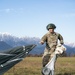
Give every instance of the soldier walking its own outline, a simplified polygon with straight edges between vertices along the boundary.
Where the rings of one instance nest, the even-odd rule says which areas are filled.
[[[54,31],[56,28],[55,24],[51,23],[47,25],[46,28],[48,31],[41,39],[40,43],[43,45],[45,42],[46,44],[46,45],[42,59],[42,65],[44,68],[46,64],[50,61],[54,54],[54,52],[58,43],[58,39],[60,42],[60,44],[64,44],[62,35]],[[43,72],[42,75],[44,75]]]

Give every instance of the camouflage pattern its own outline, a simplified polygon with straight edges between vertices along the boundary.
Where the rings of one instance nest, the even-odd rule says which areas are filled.
[[[58,43],[58,38],[61,44],[65,43],[63,42],[63,38],[60,34],[55,32],[52,34],[49,32],[47,33],[42,37],[41,41],[46,42],[46,46],[44,51],[42,65],[43,63],[43,67],[46,65],[53,56],[54,54],[54,52]]]

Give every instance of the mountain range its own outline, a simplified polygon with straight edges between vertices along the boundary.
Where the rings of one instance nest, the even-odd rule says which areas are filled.
[[[12,35],[8,33],[0,33],[0,50],[5,50],[13,47],[27,45],[34,44],[38,45],[31,51],[31,54],[42,54],[44,50],[45,46],[45,43],[44,45],[40,45],[39,41],[40,43],[40,38],[34,37],[25,37],[27,36],[23,37],[17,37]],[[75,53],[75,44],[73,43],[66,43],[64,44],[67,49],[66,51],[67,55],[74,55]]]

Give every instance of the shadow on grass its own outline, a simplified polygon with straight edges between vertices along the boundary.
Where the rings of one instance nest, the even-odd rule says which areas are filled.
[[[62,74],[60,73],[55,75],[71,75],[75,74],[75,73],[66,73]]]

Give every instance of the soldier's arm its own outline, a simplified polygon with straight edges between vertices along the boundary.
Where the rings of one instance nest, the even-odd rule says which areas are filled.
[[[64,44],[64,42],[63,38],[59,33],[58,38],[60,40],[60,44]]]
[[[44,44],[45,41],[46,43],[47,38],[46,33],[41,39],[40,43],[43,44]]]

